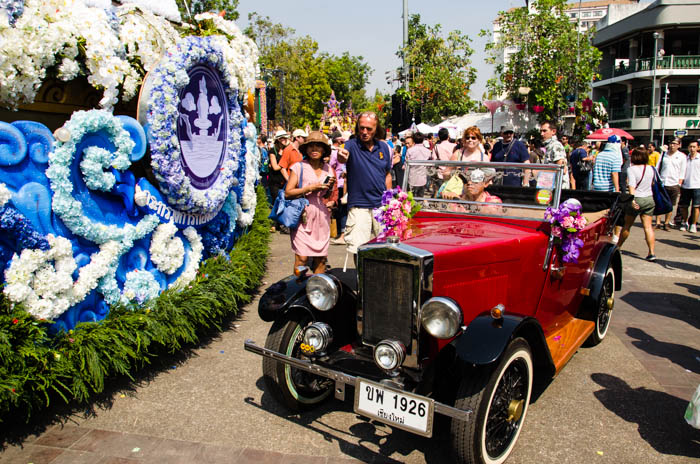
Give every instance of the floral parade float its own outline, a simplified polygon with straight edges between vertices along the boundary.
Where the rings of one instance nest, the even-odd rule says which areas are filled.
[[[257,128],[248,123],[244,108],[245,97],[256,90],[257,46],[231,22],[211,13],[196,15],[192,24],[183,23],[174,1],[122,3],[100,0],[1,0],[0,5],[0,106],[8,109],[1,116],[0,139],[0,270],[4,279],[0,317],[0,340],[8,345],[0,352],[0,415],[23,405],[23,414],[48,403],[51,390],[64,399],[84,401],[103,388],[105,376],[128,373],[154,355],[148,344],[169,350],[196,340],[199,330],[220,325],[227,314],[249,298],[247,292],[262,275],[268,228],[254,219],[266,216],[264,202],[258,205],[259,153],[255,143]],[[71,88],[79,97],[70,103],[64,98]],[[125,327],[132,327],[136,333],[124,334]],[[26,120],[35,115],[42,122]],[[111,341],[123,351],[116,353]]]
[[[352,104],[350,101],[345,110],[341,110],[341,105],[345,101],[337,101],[334,91],[331,91],[331,95],[328,101],[324,103],[324,110],[321,118],[319,130],[327,134],[331,134],[335,130],[342,132],[353,131],[357,117],[352,108]]]

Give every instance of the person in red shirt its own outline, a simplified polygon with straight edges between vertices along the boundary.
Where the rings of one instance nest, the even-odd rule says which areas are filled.
[[[289,181],[289,169],[296,163],[302,161],[303,157],[299,149],[300,145],[304,143],[308,135],[303,129],[296,129],[292,134],[292,142],[283,150],[281,158],[279,162],[279,166],[282,167],[281,171],[286,180]]]

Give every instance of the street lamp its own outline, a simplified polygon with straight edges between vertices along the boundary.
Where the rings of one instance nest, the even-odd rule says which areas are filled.
[[[668,103],[668,99],[670,91],[669,92],[668,86],[668,82],[666,82],[665,88],[664,103],[664,107],[662,123],[662,129],[661,127],[662,132],[661,141],[660,145],[663,146],[664,142],[665,130],[665,122],[667,114]]]
[[[652,85],[651,103],[650,110],[650,142],[653,142],[654,126],[654,112],[655,98],[656,76],[657,59],[658,49],[658,39],[660,35],[657,31],[653,33],[654,42],[653,65],[652,78],[653,76]]]
[[[522,101],[526,104],[528,96],[532,89],[526,86],[522,86],[518,88],[518,92],[521,96]],[[525,127],[525,115],[521,113],[520,118],[523,126]],[[529,123],[529,119],[528,117],[528,121]]]

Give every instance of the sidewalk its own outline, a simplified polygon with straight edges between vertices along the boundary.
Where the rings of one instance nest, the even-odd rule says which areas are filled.
[[[109,409],[98,409],[94,417],[73,416],[65,425],[54,425],[24,441],[23,448],[12,446],[0,454],[0,462],[14,463],[290,463],[319,464],[362,462],[398,463],[451,462],[444,433],[430,440],[362,419],[352,411],[352,404],[331,401],[313,412],[290,416],[263,389],[260,358],[243,350],[243,341],[248,338],[263,344],[270,325],[258,319],[256,297],[229,331],[194,351],[193,355],[164,369],[130,389],[115,393]],[[623,291],[617,295],[611,334],[600,346],[580,351],[531,405],[525,427],[509,464],[542,463],[691,463],[700,458],[700,433],[682,422],[682,410],[700,380],[699,298],[700,294],[700,236],[674,231],[657,233],[657,263],[647,263],[642,229],[635,226],[625,247]],[[289,273],[293,267],[288,235],[274,234],[263,288]],[[330,262],[335,268],[344,265],[344,247],[331,246]]]

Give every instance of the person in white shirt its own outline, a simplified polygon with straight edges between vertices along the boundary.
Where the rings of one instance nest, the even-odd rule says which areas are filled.
[[[657,167],[661,179],[674,207],[680,195],[680,190],[685,176],[687,161],[687,157],[683,152],[679,151],[680,145],[680,139],[675,139],[670,143],[668,152],[663,154],[660,158]],[[668,231],[669,229],[669,221],[674,211],[670,211],[665,217],[662,229]],[[659,216],[657,216],[655,222],[655,227],[660,228]]]
[[[646,149],[642,148],[635,148],[630,155],[632,165],[627,170],[627,177],[629,192],[634,198],[630,206],[625,209],[625,221],[617,245],[620,249],[629,236],[631,228],[635,220],[637,215],[641,215],[641,219],[649,252],[645,260],[653,262],[657,260],[654,252],[655,244],[655,239],[654,230],[652,226],[652,218],[655,206],[652,189],[652,183],[655,177],[653,168],[647,165],[648,161],[648,153]]]
[[[688,230],[692,233],[697,233],[697,222],[700,211],[700,156],[698,156],[698,141],[692,141],[688,147],[688,156],[686,169],[684,179],[682,183],[679,207],[681,211],[682,221],[680,229],[682,231]],[[692,211],[690,215],[690,221],[688,221],[689,209],[692,201]]]

